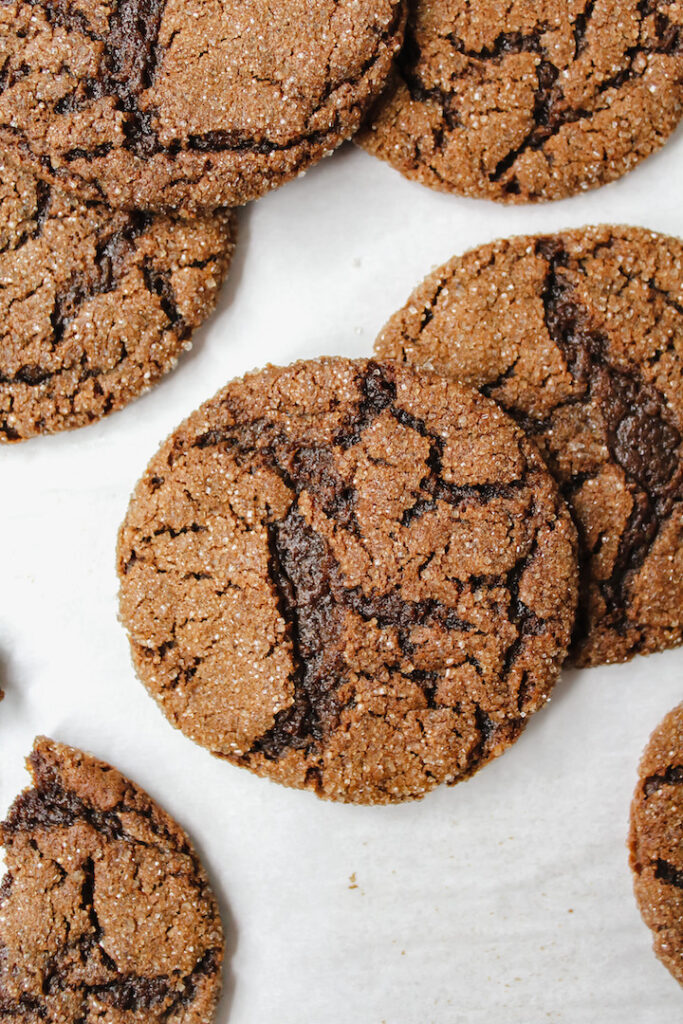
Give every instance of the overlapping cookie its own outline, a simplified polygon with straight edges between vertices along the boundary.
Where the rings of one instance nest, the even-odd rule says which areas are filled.
[[[454,259],[428,277],[381,332],[376,344],[377,355],[428,367],[471,384],[503,406],[536,442],[569,503],[579,528],[582,569],[581,595],[572,657],[580,666],[619,661],[680,644],[683,639],[683,242],[637,228],[604,226],[563,232],[556,235],[518,237],[487,244]]]

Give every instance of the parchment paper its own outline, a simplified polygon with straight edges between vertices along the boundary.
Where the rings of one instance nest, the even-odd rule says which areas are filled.
[[[232,377],[258,365],[324,354],[367,355],[381,326],[428,271],[457,252],[500,236],[602,222],[625,222],[683,235],[683,131],[664,148],[617,184],[553,205],[511,208],[431,192],[349,145],[307,175],[240,213],[240,247],[217,311],[177,370],[148,395],[93,428],[0,449],[0,671],[7,698],[0,706],[0,814],[27,781],[22,762],[38,732],[94,751],[148,789],[189,831],[203,856],[221,901],[230,948],[219,1024],[534,1024],[673,1024],[683,1021],[683,992],[651,954],[651,937],[634,904],[625,846],[629,806],[641,749],[661,716],[683,697],[683,651],[673,651],[609,668],[565,673],[549,706],[536,716],[516,746],[470,782],[434,793],[418,804],[370,809],[330,805],[221,763],[172,729],[133,674],[116,604],[114,541],[131,489],[158,445],[183,417]]]

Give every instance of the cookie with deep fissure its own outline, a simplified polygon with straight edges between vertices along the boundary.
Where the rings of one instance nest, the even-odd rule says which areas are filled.
[[[411,9],[404,48],[397,59],[394,82],[371,115],[369,125],[359,138],[362,146],[409,177],[436,189],[505,202],[523,202],[558,199],[615,180],[664,143],[680,119],[683,108],[683,6],[664,0],[565,0],[513,0],[502,8],[498,0],[416,0]]]
[[[583,582],[572,657],[580,666],[623,661],[637,653],[653,652],[683,643],[683,242],[639,228],[604,226],[572,230],[555,235],[519,237],[484,245],[450,261],[428,277],[382,331],[375,345],[380,357],[402,359],[468,382],[499,402],[530,434],[562,488],[579,528]]]
[[[34,783],[16,799],[0,829],[8,869],[0,888],[0,1018],[29,1024],[71,1024],[104,1021],[120,1024],[212,1024],[220,990],[224,942],[218,908],[202,865],[185,833],[146,793],[110,766],[81,751],[39,737],[27,762]]]
[[[234,218],[227,209],[185,220],[175,215],[114,211],[100,203],[83,203],[0,158],[0,441],[17,441],[36,435],[84,426],[127,404],[173,368],[193,333],[214,308],[220,284],[227,273],[234,247]]]
[[[230,384],[186,421],[153,458],[134,495],[119,537],[120,606],[138,673],[171,722],[219,756],[286,784],[312,789],[325,798],[379,804],[418,797],[438,784],[466,778],[516,739],[529,715],[547,701],[565,655],[573,623],[576,592],[575,532],[567,509],[533,444],[495,404],[468,387],[400,366],[336,358],[265,369]]]
[[[631,807],[630,861],[634,876],[634,889],[638,905],[644,920],[654,933],[653,945],[656,955],[683,986],[683,703],[669,713],[654,732],[641,760],[638,782]]]
[[[0,6],[0,141],[41,176],[88,199],[99,199],[124,208],[210,208],[242,204],[287,181],[327,154],[356,131],[365,112],[384,86],[402,39],[405,17],[404,0],[275,0],[117,0],[107,7],[90,0],[75,5],[47,0],[13,0]]]

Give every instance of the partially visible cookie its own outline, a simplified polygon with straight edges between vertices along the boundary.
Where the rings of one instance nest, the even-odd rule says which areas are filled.
[[[185,833],[147,794],[111,767],[88,754],[39,737],[27,762],[35,784],[16,799],[0,829],[8,870],[0,888],[0,1018],[28,1023],[72,1024],[99,1021],[118,1024],[211,1024],[220,991],[224,942],[218,908],[202,866]]]
[[[386,83],[394,57],[403,39],[406,0],[114,0],[107,4],[84,0],[72,4],[41,0],[9,0],[0,6],[0,141],[38,175],[87,199],[105,201],[112,207],[209,209],[246,203],[299,174],[352,135]]]
[[[568,511],[533,444],[496,405],[465,386],[400,366],[334,358],[267,368],[230,384],[182,424],[153,458],[134,495],[119,537],[120,606],[138,673],[171,722],[215,754],[288,785],[311,789],[326,798],[361,803],[385,803],[420,797],[435,786],[467,777],[517,739],[530,714],[546,703],[569,644],[576,597],[575,533]]]
[[[581,543],[582,583],[573,654],[578,665],[609,663],[678,645],[683,641],[683,242],[639,228],[604,226],[565,231],[556,235],[518,237],[487,244],[455,258],[427,278],[384,329],[375,344],[378,355],[428,367],[471,384],[500,403],[533,437],[561,488],[577,521]]]
[[[394,83],[371,114],[369,127],[359,137],[360,144],[411,178],[436,189],[505,202],[524,202],[558,199],[617,179],[666,141],[683,112],[683,5],[667,0],[513,0],[501,6],[498,0],[414,0],[403,50],[398,58]]]
[[[683,703],[667,715],[652,736],[641,760],[638,783],[631,808],[630,861],[634,876],[634,888],[637,902],[645,923],[654,931],[654,952],[678,981],[683,985]]]
[[[234,223],[231,211],[218,211],[191,219],[140,212],[116,212],[99,203],[82,203],[6,162],[0,154],[0,442],[22,440],[32,436],[86,425],[127,404],[173,367],[192,334],[214,308],[219,286],[229,267],[234,245]]]

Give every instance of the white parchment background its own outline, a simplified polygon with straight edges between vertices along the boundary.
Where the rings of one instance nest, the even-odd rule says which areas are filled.
[[[683,993],[655,958],[632,896],[625,844],[629,805],[641,749],[661,716],[683,697],[683,650],[639,659],[626,666],[565,673],[550,704],[532,722],[516,747],[465,785],[435,792],[421,803],[389,808],[331,806],[220,763],[172,729],[133,674],[123,631],[117,621],[114,542],[132,487],[157,446],[181,419],[232,377],[268,361],[283,363],[320,354],[367,355],[382,324],[430,269],[454,254],[500,236],[601,222],[627,222],[683,236],[683,131],[620,183],[550,206],[509,208],[430,192],[349,145],[297,181],[241,212],[239,250],[217,311],[177,370],[150,394],[93,428],[0,449],[0,673],[7,696],[0,708],[0,814],[27,781],[22,762],[38,732],[92,750],[144,786],[189,830],[203,856],[222,905],[230,951],[218,1024],[541,1024],[679,1024],[683,1019]]]

